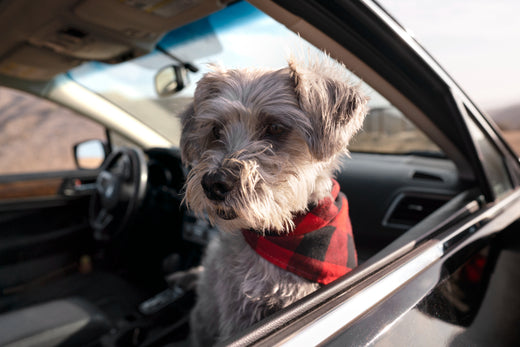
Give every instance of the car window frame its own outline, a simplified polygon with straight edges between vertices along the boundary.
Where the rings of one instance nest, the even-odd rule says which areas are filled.
[[[513,190],[520,186],[520,158],[517,158],[516,154],[502,136],[496,125],[494,125],[491,119],[484,117],[483,113],[459,90],[460,95],[454,91],[454,99],[456,100],[467,127],[469,129],[469,123],[473,123],[479,129],[494,148],[501,156],[511,184],[511,190]],[[481,161],[484,171],[487,172],[485,161],[486,158],[482,155],[478,145],[474,136],[470,130],[469,135],[475,144],[475,150],[484,159]],[[494,193],[493,200],[498,198]]]

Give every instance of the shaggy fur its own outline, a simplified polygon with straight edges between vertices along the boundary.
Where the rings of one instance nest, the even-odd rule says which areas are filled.
[[[366,99],[348,81],[344,67],[326,58],[312,63],[301,64],[291,59],[288,67],[280,70],[228,70],[216,68],[199,80],[193,103],[182,116],[181,150],[183,162],[191,169],[187,177],[185,200],[189,208],[207,217],[223,231],[208,246],[203,263],[204,269],[198,283],[198,300],[191,316],[192,342],[196,345],[209,345],[222,340],[317,289],[318,285],[278,268],[257,255],[245,241],[239,231],[243,228],[263,232],[290,233],[294,225],[292,219],[295,213],[306,211],[309,206],[330,195],[332,175],[338,166],[340,156],[346,153],[348,142],[361,126],[366,112]]]

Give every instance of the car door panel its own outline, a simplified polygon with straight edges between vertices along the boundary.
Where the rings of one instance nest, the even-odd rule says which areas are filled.
[[[447,159],[430,158],[407,155],[388,155],[364,153],[352,153],[350,158],[345,160],[341,172],[337,178],[343,191],[348,197],[350,214],[359,255],[361,260],[365,259],[374,254],[411,228],[466,188],[464,184],[459,180],[455,166]]]
[[[335,346],[396,345],[448,345],[454,341],[467,346],[471,341],[488,342],[492,340],[494,329],[482,330],[485,320],[494,319],[492,307],[505,295],[516,308],[519,300],[511,297],[520,282],[515,282],[520,275],[517,264],[519,257],[520,239],[517,232],[520,215],[520,191],[516,191],[499,203],[481,207],[471,213],[459,214],[459,218],[446,224],[423,240],[412,241],[405,235],[357,268],[344,280],[315,293],[289,308],[285,314],[274,315],[253,333],[243,335],[237,342],[247,341],[251,344],[264,346],[273,345],[296,346],[303,341],[315,344]],[[515,331],[519,316],[517,309],[506,313],[502,310],[494,312],[503,320],[501,329],[505,332]],[[496,345],[508,345],[519,337],[508,335],[496,339]],[[263,327],[283,324],[283,328],[268,336],[263,334]],[[428,219],[437,217],[432,215],[414,229],[423,231],[432,229]],[[460,290],[460,284],[471,285],[471,297],[465,297],[469,290]],[[464,272],[466,276],[465,282],[460,280]]]
[[[58,178],[43,178],[41,179],[37,179],[25,181],[20,181],[0,183],[0,201],[15,199],[26,198],[49,197],[56,195],[62,183],[62,180]]]
[[[88,209],[91,191],[79,188],[94,182],[96,171],[68,171],[42,174],[31,174],[16,176],[5,176],[0,179],[0,262],[5,277],[0,276],[1,286],[12,285],[9,274],[9,268],[19,268],[21,263],[28,263],[58,254],[67,254],[73,256],[80,254],[88,247],[91,236],[88,218]]]
[[[506,346],[515,345],[520,337],[517,327],[520,316],[520,311],[513,309],[520,306],[518,296],[520,272],[517,265],[520,258],[520,239],[518,235],[520,208],[519,191],[509,201],[497,208],[485,209],[463,223],[470,228],[454,228],[461,231],[457,233],[446,231],[450,238],[442,241],[445,249],[444,255],[433,263],[417,276],[403,285],[399,290],[374,307],[362,317],[349,326],[348,330],[327,342],[329,346],[360,345],[382,346],[395,345],[483,345]],[[495,217],[489,219],[489,212]]]
[[[97,140],[106,144],[108,139],[105,127],[96,122],[37,95],[6,87],[0,87],[3,107],[0,111],[0,149],[1,155],[0,182],[0,287],[3,293],[10,292],[10,288],[22,286],[54,273],[59,269],[77,260],[89,245],[91,235],[88,218],[89,196],[97,174],[97,170],[79,170],[74,156],[76,145],[91,140]]]

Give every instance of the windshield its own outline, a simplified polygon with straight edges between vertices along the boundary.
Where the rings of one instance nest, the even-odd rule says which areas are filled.
[[[297,56],[316,49],[296,34],[249,4],[244,2],[239,2],[216,13],[168,33],[158,44],[181,61],[191,64],[198,68],[198,73],[189,72],[188,78],[190,82],[187,87],[172,96],[159,98],[154,89],[154,78],[159,69],[179,62],[158,51],[125,63],[112,65],[96,62],[86,64],[69,72],[69,76],[79,83],[114,103],[178,146],[180,137],[180,124],[177,116],[181,113],[192,100],[197,80],[215,64],[231,68],[253,67],[280,68],[287,66],[287,60],[294,51]],[[364,130],[353,143],[351,149],[355,151],[387,153],[399,153],[433,151],[441,151],[421,133],[391,104],[366,84],[362,83],[362,89],[370,98],[369,104],[373,117],[367,117]],[[386,130],[381,129],[381,118],[387,119],[385,125],[391,124],[391,129],[408,132],[406,136],[400,134],[396,137]],[[357,77],[352,74],[352,83],[361,83]]]

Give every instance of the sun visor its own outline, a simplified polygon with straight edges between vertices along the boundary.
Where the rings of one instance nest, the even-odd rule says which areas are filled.
[[[68,24],[65,22],[56,20],[37,31],[29,40],[30,43],[36,46],[46,47],[58,53],[85,60],[107,60],[124,55],[132,49],[129,45],[97,35],[90,30],[73,24]]]
[[[36,47],[28,45],[23,45],[12,51],[0,60],[0,74],[31,80],[42,81],[51,79],[55,75],[79,65],[82,61],[78,59],[58,54],[49,49]]]
[[[140,1],[130,0],[113,1],[101,0],[85,0],[78,4],[73,11],[75,15],[84,20],[93,24],[113,30],[129,38],[147,41],[155,41],[165,32],[207,15],[223,7],[222,3],[227,1],[203,0],[184,1],[162,0],[144,0]]]

